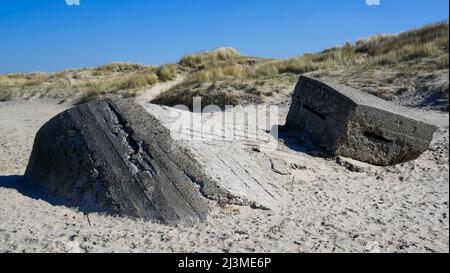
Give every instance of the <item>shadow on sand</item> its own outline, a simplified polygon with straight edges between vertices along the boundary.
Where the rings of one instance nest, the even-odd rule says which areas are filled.
[[[57,206],[62,206],[71,207],[68,202],[59,198],[54,197],[50,192],[43,187],[33,184],[35,183],[30,183],[26,180],[24,176],[13,175],[11,176],[0,176],[0,188],[12,189],[15,190],[21,194],[36,200],[42,200],[52,205]]]
[[[331,158],[333,157],[323,148],[314,145],[312,140],[307,136],[303,134],[299,133],[284,126],[277,126],[278,134],[278,139],[283,142],[285,146],[294,151],[307,154],[314,157]]]

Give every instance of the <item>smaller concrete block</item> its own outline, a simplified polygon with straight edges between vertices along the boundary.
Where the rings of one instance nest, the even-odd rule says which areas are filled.
[[[379,98],[352,88],[302,75],[294,91],[292,104],[287,118],[286,127],[290,130],[308,135],[315,144],[324,148],[334,155],[340,155],[376,165],[392,165],[415,159],[421,155],[429,146],[437,127],[423,122],[410,110]]]

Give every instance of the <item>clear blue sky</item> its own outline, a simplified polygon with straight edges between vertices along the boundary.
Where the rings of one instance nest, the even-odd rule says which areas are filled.
[[[67,6],[65,0],[0,0],[0,73],[40,71],[56,71],[61,69],[94,66],[115,61],[126,61],[147,64],[160,64],[177,61],[183,54],[225,46],[231,46],[248,55],[267,57],[289,57],[311,51],[316,51],[378,33],[395,33],[425,24],[448,19],[449,0],[380,0],[381,6],[368,6],[365,0],[173,0],[80,0],[80,6]]]

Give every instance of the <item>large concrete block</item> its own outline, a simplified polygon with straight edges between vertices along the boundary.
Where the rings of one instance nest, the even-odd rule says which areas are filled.
[[[56,116],[43,126],[37,134],[32,153],[25,175],[29,183],[35,183],[43,186],[66,204],[77,207],[84,212],[100,212],[137,217],[169,224],[181,222],[190,224],[205,220],[209,209],[208,202],[200,192],[200,188],[205,191],[211,183],[193,158],[174,142],[168,130],[163,127],[158,120],[134,103],[124,100],[103,100],[80,105]]]
[[[437,128],[420,120],[412,111],[379,98],[352,88],[302,75],[294,91],[292,103],[287,119],[286,128],[292,131],[308,135],[314,143],[324,148],[334,155],[339,155],[381,166],[391,165],[415,159],[421,155],[429,146],[434,134]]]

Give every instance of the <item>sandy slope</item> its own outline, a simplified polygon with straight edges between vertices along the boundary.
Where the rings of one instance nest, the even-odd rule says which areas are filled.
[[[332,252],[370,252],[449,252],[449,246],[449,165],[448,114],[422,110],[421,115],[441,126],[429,151],[415,161],[388,168],[375,167],[349,161],[345,164],[295,151],[281,143],[279,149],[259,152],[258,158],[281,159],[289,169],[287,174],[273,173],[279,180],[273,181],[284,195],[279,204],[280,209],[270,211],[234,206],[216,207],[206,223],[191,227],[169,227],[131,219],[91,214],[87,216],[71,208],[53,206],[46,201],[34,199],[20,192],[20,176],[25,169],[35,133],[44,122],[69,106],[59,105],[52,101],[16,101],[0,103],[0,252],[129,252],[208,252],[212,251],[227,252]],[[210,139],[205,145],[221,151],[225,156],[233,151]],[[248,154],[254,153],[244,141],[240,147]],[[281,120],[288,106],[284,106],[280,112]],[[351,171],[353,165],[358,167],[360,172]],[[269,167],[267,171],[275,171]]]

